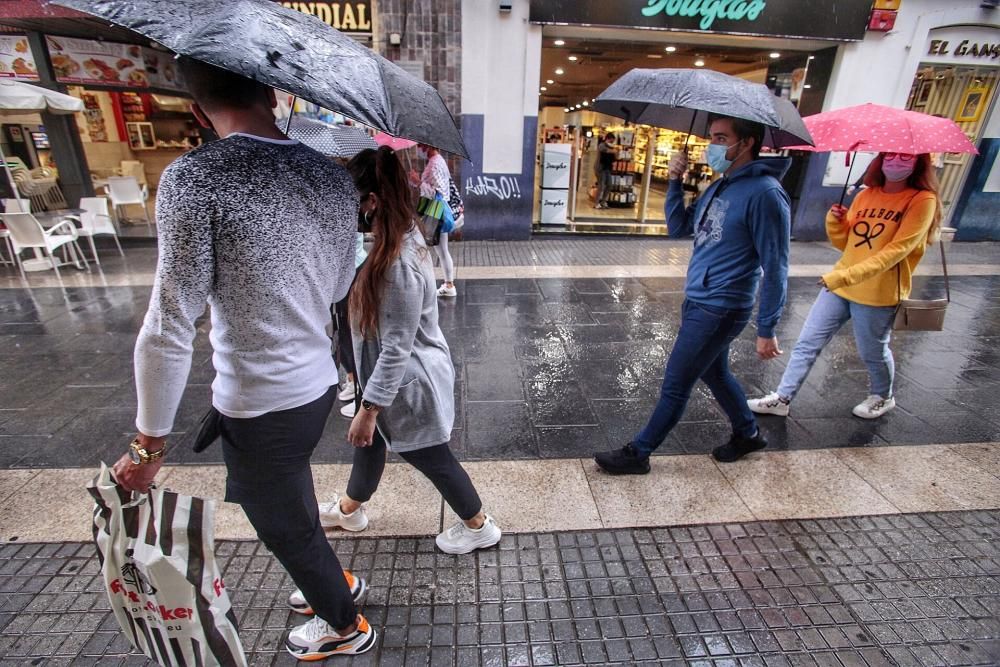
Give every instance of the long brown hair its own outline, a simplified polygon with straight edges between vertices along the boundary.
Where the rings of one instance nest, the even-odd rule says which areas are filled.
[[[931,157],[929,153],[917,154],[913,173],[907,178],[907,186],[914,189],[929,191],[935,195],[935,212],[930,229],[928,231],[928,245],[933,243],[940,237],[940,226],[943,215],[939,193],[939,184],[936,172],[932,164]],[[885,153],[880,153],[869,166],[864,176],[863,182],[866,187],[884,187],[886,180],[882,170],[882,166]]]
[[[364,149],[348,162],[347,167],[363,200],[373,193],[377,196],[378,205],[370,217],[374,239],[374,244],[353,286],[349,304],[351,317],[365,338],[374,337],[378,323],[378,313],[384,290],[387,270],[400,256],[404,236],[413,228],[415,213],[407,177],[397,156],[391,148],[384,146],[376,150]]]

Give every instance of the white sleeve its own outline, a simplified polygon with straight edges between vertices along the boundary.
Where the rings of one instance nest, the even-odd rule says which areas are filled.
[[[450,183],[450,175],[445,160],[439,154],[429,160],[422,175],[421,190],[421,196],[433,199],[438,192],[446,201],[449,197]]]
[[[195,320],[204,313],[214,274],[214,261],[210,218],[204,201],[192,202],[190,181],[181,182],[174,170],[168,168],[162,176],[158,190],[156,212],[159,240],[159,256],[151,299],[134,351],[134,362],[138,405],[136,425],[140,433],[155,437],[164,436],[171,432],[176,412],[185,388],[191,365],[192,343],[195,336]]]

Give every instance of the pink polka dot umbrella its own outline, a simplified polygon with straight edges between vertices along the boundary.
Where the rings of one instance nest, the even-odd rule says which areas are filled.
[[[795,150],[863,152],[891,152],[912,154],[935,153],[967,153],[978,154],[977,149],[958,125],[950,119],[871,103],[816,114],[802,118],[816,145],[789,147]],[[851,182],[849,170],[847,182]],[[847,183],[843,189],[846,194]],[[845,197],[842,192],[841,203]]]
[[[923,113],[869,103],[813,115],[802,118],[813,138],[815,146],[796,146],[799,150],[834,151],[896,152],[912,154],[933,153],[978,153],[975,147],[958,125],[952,120]]]

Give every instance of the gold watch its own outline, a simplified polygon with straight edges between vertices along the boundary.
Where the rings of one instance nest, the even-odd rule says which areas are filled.
[[[132,463],[136,465],[142,465],[151,463],[163,458],[167,449],[166,444],[160,450],[152,452],[147,451],[137,437],[130,443],[128,453]]]

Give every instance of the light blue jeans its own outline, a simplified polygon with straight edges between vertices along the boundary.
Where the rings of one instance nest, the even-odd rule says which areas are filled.
[[[894,360],[889,345],[892,325],[896,310],[895,306],[875,307],[852,302],[822,288],[808,315],[804,326],[796,343],[777,391],[780,397],[791,400],[801,387],[819,354],[833,337],[848,320],[853,320],[853,327],[858,353],[870,372],[870,393],[886,398],[893,396]]]

